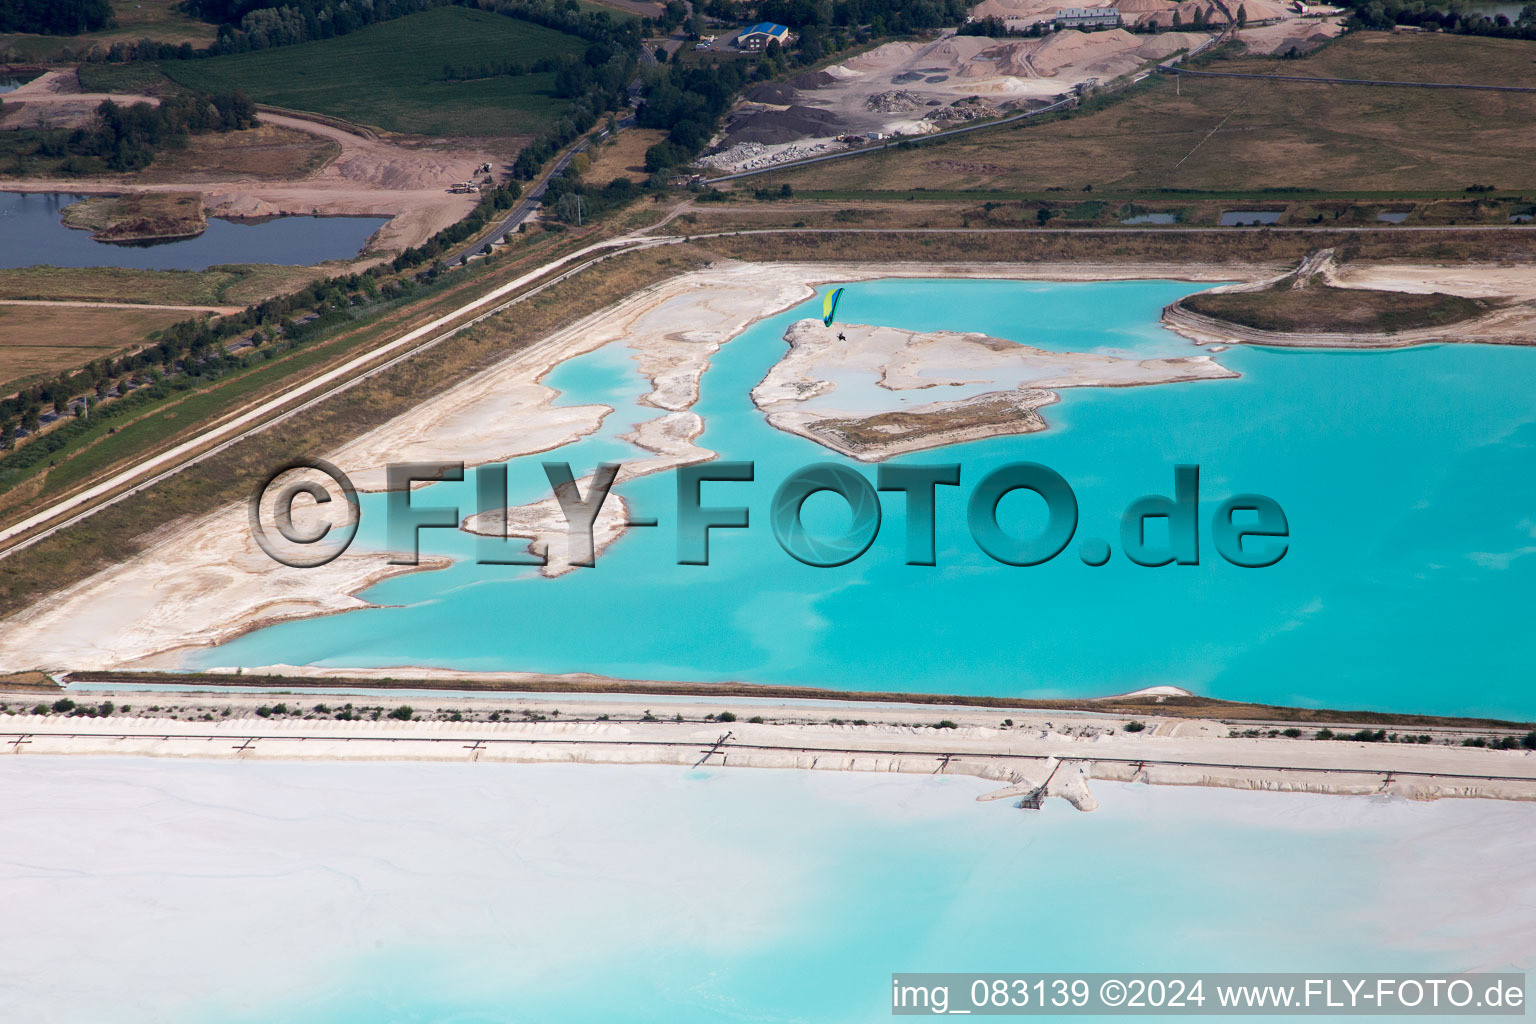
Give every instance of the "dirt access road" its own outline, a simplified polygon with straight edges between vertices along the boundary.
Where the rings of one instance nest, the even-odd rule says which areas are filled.
[[[454,182],[478,180],[477,169],[498,159],[491,153],[474,149],[431,149],[403,146],[327,120],[311,119],[296,113],[258,108],[262,122],[318,136],[339,145],[339,155],[299,180],[275,181],[232,175],[227,179],[146,183],[128,175],[98,178],[16,179],[0,181],[0,190],[85,192],[111,194],[132,191],[201,192],[208,216],[248,218],[293,214],[389,216],[391,220],[370,239],[366,252],[382,252],[417,245],[467,214],[479,199],[476,194],[453,194],[446,190]],[[77,124],[105,99],[125,104],[160,102],[148,95],[81,92],[75,72],[55,70],[5,95],[7,123],[14,125]]]

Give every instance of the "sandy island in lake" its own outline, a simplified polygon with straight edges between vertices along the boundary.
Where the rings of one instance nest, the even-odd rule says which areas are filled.
[[[1088,353],[1058,353],[974,332],[920,332],[855,324],[827,326],[813,319],[795,322],[784,335],[790,349],[752,391],[752,399],[776,428],[808,438],[849,457],[872,462],[915,451],[984,438],[1045,430],[1046,424],[1038,410],[1059,400],[1058,390],[1077,387],[1119,387],[1238,377],[1209,356],[1138,360]],[[944,395],[916,399],[905,393],[941,389]]]

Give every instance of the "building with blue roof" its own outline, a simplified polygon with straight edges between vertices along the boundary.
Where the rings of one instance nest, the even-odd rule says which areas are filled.
[[[777,23],[762,22],[744,29],[737,37],[736,44],[740,50],[759,51],[764,49],[772,42],[777,42],[782,46],[787,46],[791,39],[788,27]]]

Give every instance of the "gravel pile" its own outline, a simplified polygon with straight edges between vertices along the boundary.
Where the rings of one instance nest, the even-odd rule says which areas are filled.
[[[920,98],[905,90],[892,90],[869,96],[865,105],[869,110],[882,113],[899,113],[912,111],[922,104]]]

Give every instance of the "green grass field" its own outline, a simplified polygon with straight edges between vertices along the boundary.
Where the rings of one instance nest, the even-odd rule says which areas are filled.
[[[1536,161],[1531,160],[1531,124],[1536,118],[1536,95],[1186,78],[1176,94],[1173,81],[1159,75],[1103,108],[1045,123],[1023,123],[927,146],[898,150],[744,180],[743,188],[792,184],[797,193],[830,190],[905,191],[921,187],[1028,193],[1050,188],[1131,194],[1180,190],[1233,194],[1279,188],[1396,194],[1452,193],[1473,185],[1493,185],[1503,192],[1536,189]],[[1303,60],[1243,57],[1212,62],[1205,71],[1536,86],[1536,42],[1445,35],[1354,32]]]
[[[185,87],[212,92],[242,90],[259,102],[325,114],[393,131],[431,135],[506,136],[534,134],[561,116],[568,102],[552,95],[553,73],[452,82],[441,80],[444,66],[513,61],[529,65],[543,57],[579,54],[586,45],[580,38],[504,16],[452,5],[389,21],[337,38],[209,59],[164,62],[164,73]]]

